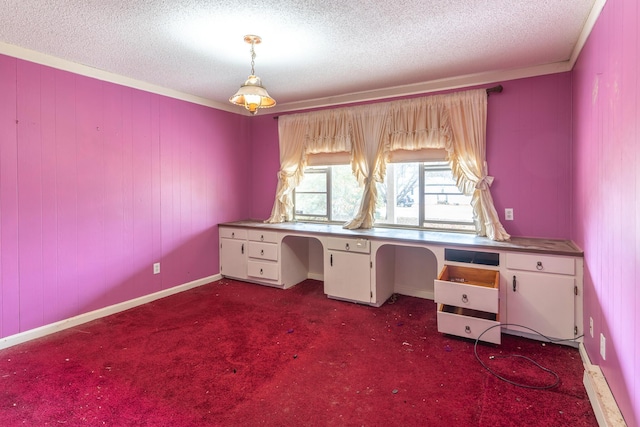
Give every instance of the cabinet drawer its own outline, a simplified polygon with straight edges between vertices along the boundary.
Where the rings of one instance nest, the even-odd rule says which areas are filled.
[[[476,339],[482,335],[480,340],[497,344],[501,343],[501,329],[499,319],[497,314],[491,314],[443,304],[438,304],[437,320],[438,332],[464,337],[472,339]]]
[[[434,298],[436,302],[459,307],[483,311],[496,314],[499,310],[499,288],[500,276],[499,271],[455,266],[445,265],[438,277],[434,282]]]
[[[499,309],[499,292],[498,287],[488,287],[459,283],[436,280],[434,284],[434,298],[435,302],[492,313],[498,313]]]
[[[219,236],[222,238],[234,239],[239,240],[247,240],[247,232],[245,229],[233,228],[219,228]]]
[[[248,257],[253,258],[262,259],[276,261],[278,260],[278,245],[274,243],[266,243],[251,241],[249,241],[248,246]]]
[[[273,232],[260,230],[248,230],[248,239],[252,241],[260,242],[264,242],[277,243],[278,241],[278,236],[277,232]]]
[[[248,261],[248,276],[256,278],[274,280],[278,280],[279,276],[279,264],[275,263],[255,261]]]
[[[571,275],[575,275],[575,259],[570,257],[566,257],[543,255],[538,255],[511,253],[506,253],[506,267],[509,269],[530,271],[548,273]]]
[[[330,250],[346,251],[350,252],[365,253],[370,253],[370,242],[366,239],[344,238],[329,237],[327,240],[327,248]]]

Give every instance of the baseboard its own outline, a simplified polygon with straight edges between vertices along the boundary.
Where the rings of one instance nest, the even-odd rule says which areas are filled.
[[[398,294],[407,296],[411,296],[424,299],[434,300],[434,292],[432,291],[418,289],[410,287],[404,287],[400,285],[396,285],[394,288],[394,292]]]
[[[624,420],[606,380],[599,366],[591,364],[590,360],[586,351],[584,344],[580,344],[579,349],[585,370],[583,378],[583,382],[593,409],[597,420],[600,427],[626,427],[627,425]]]
[[[308,279],[316,280],[320,281],[324,281],[324,277],[323,273],[315,273],[309,272],[307,276]]]
[[[221,279],[221,274],[216,274],[151,294],[106,307],[76,316],[16,334],[0,339],[0,349],[3,349],[38,338],[73,327],[100,318],[113,314],[162,298],[216,281]]]

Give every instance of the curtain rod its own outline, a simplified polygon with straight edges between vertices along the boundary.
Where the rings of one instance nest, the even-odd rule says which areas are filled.
[[[503,86],[501,85],[497,85],[497,86],[489,88],[486,89],[487,95],[489,95],[492,93],[501,93],[503,90]]]
[[[496,85],[498,86],[491,87],[486,89],[487,96],[488,96],[492,93],[501,93],[503,90],[503,86],[501,85]],[[278,116],[275,116],[272,118],[276,120],[280,117]]]

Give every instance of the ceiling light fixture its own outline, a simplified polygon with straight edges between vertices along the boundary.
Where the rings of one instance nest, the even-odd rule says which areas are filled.
[[[251,74],[237,92],[229,100],[232,104],[242,106],[248,110],[250,114],[255,115],[259,108],[269,108],[276,105],[276,101],[271,97],[263,86],[260,78],[256,76],[254,70],[255,54],[254,45],[261,43],[261,37],[254,35],[247,35],[243,38],[245,42],[251,44]]]

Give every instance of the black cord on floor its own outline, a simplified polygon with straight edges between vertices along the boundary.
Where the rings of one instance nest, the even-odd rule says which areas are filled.
[[[516,354],[495,356],[490,356],[490,359],[494,359],[498,357],[503,358],[513,357],[525,359],[533,364],[543,371],[551,374],[556,379],[552,384],[540,386],[536,386],[519,383],[508,379],[498,374],[485,364],[480,358],[477,351],[477,347],[481,337],[487,332],[497,327],[508,326],[514,326],[526,329],[546,339],[550,343],[554,343],[570,341],[574,341],[582,337],[584,335],[568,339],[552,339],[533,329],[522,325],[514,324],[498,324],[485,329],[476,339],[474,345],[474,354],[479,363],[490,373],[499,379],[515,386],[523,388],[542,390],[550,389],[556,387],[560,381],[558,374],[552,370],[541,365],[532,359],[526,356]]]

